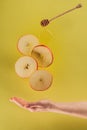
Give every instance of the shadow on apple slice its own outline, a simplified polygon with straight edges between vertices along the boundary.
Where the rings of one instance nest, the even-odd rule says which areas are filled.
[[[38,61],[38,66],[43,67],[47,67],[52,64],[53,60],[53,56],[52,52],[47,46],[43,45],[38,45],[34,47],[31,53],[31,55],[35,60],[36,58],[37,63]]]

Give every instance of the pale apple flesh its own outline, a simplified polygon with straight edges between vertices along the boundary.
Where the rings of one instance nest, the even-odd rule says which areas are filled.
[[[30,77],[31,74],[37,70],[37,63],[32,57],[26,56],[22,56],[24,57],[19,58],[16,63],[15,66],[15,70],[18,75],[23,78],[27,78]]]
[[[52,75],[47,71],[45,70],[38,70],[36,71],[31,75],[30,80],[30,84],[31,88],[37,91],[43,91],[47,89],[51,86],[53,79]]]
[[[53,55],[51,51],[47,46],[43,45],[38,45],[34,47],[31,53],[31,56],[36,59],[37,63],[38,61],[38,66],[43,67],[47,67],[52,64],[53,60]]]
[[[33,35],[29,34],[31,35],[26,35],[20,38],[18,42],[18,49],[22,54],[27,55],[31,55],[31,52],[34,47],[39,44],[39,41],[37,37]]]

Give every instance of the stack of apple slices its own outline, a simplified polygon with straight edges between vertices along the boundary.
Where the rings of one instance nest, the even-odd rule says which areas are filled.
[[[51,51],[47,46],[43,45],[40,44],[38,38],[33,35],[26,35],[22,37],[21,37],[18,42],[17,49],[18,47],[19,52],[20,52],[25,56],[23,56],[17,60],[15,66],[15,70],[18,75],[19,76],[23,78],[29,78],[30,80],[30,85],[33,89],[38,91],[42,91],[47,89],[51,86],[53,79],[52,75],[46,70],[38,70],[38,67],[47,67],[52,64],[53,60],[53,55]]]

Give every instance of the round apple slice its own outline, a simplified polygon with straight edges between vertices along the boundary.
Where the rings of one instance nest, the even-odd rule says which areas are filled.
[[[31,76],[30,79],[30,85],[32,89],[39,91],[43,91],[47,89],[51,86],[53,79],[52,75],[47,71],[45,70],[39,70],[35,71]]]
[[[29,34],[31,35],[26,35],[20,38],[18,44],[18,49],[22,54],[27,55],[31,55],[31,50],[32,52],[33,47],[39,44],[39,42],[38,38],[33,35]]]
[[[37,70],[37,63],[32,57],[26,56],[22,56],[24,57],[19,58],[16,63],[15,66],[15,70],[18,75],[23,78],[28,78],[31,74]]]
[[[37,63],[38,61],[38,66],[43,67],[47,67],[52,64],[53,60],[53,55],[51,51],[47,46],[43,45],[38,45],[34,47],[31,53],[31,56],[36,59]]]

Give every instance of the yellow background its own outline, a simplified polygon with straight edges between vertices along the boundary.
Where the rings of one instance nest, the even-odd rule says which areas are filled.
[[[28,111],[24,110],[13,104],[9,102],[9,98],[15,96],[21,97],[29,101],[37,101],[43,99],[47,99],[60,102],[81,101],[87,101],[87,0],[0,0],[0,76],[0,130],[87,130],[87,120],[70,116],[53,113],[32,113]],[[40,42],[50,47],[53,52],[54,56],[54,61],[52,65],[47,69],[53,74],[54,80],[52,86],[47,90],[43,92],[38,92],[31,89],[29,85],[28,79],[23,80],[17,76],[15,72],[14,67],[16,61],[21,55],[17,50],[16,45],[17,47],[17,42],[20,37],[26,34],[33,34],[37,36],[40,40]],[[78,3],[82,3],[83,7],[68,14],[56,20],[50,24],[45,28],[40,27],[40,21],[44,18],[50,18],[60,13],[77,5]]]

